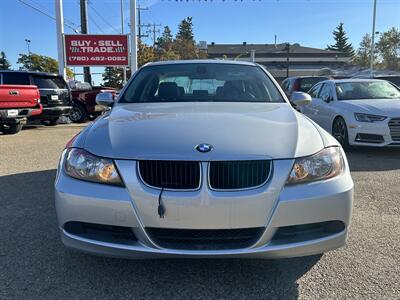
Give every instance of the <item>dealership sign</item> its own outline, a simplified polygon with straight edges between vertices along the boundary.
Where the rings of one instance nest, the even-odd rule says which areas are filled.
[[[91,35],[83,34],[81,35],[65,35],[65,49],[66,65],[71,66],[128,66],[129,64],[128,35]]]

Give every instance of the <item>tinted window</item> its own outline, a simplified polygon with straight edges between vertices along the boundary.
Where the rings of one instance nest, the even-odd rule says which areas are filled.
[[[29,75],[26,73],[12,72],[4,72],[3,74],[2,72],[3,80],[3,84],[22,85],[30,85],[30,82]]]
[[[312,98],[318,98],[318,96],[321,86],[321,84],[317,84],[319,85],[315,85],[312,89],[311,87],[311,91],[310,89],[309,92],[308,92]]]
[[[38,75],[34,75],[33,78],[34,84],[39,87],[37,88],[50,89],[67,89],[67,87],[66,83],[63,79],[59,77],[43,76]]]
[[[206,102],[210,101],[227,102],[284,102],[283,98],[274,84],[260,67],[247,65],[219,64],[205,63],[168,64],[144,67],[138,74],[130,84],[121,98],[120,102],[173,102],[196,101]]]
[[[390,83],[385,81],[364,81],[360,82],[352,82],[336,83],[336,89],[338,100],[351,100],[374,99],[400,99],[400,91],[394,86]]]
[[[310,77],[308,78],[301,78],[300,81],[300,91],[303,92],[307,93],[313,86],[319,82],[323,81],[328,79],[324,77]]]

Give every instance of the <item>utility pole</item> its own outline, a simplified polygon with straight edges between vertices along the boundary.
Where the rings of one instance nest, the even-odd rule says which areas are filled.
[[[138,38],[140,41],[142,37],[147,37],[147,35],[142,35],[141,32],[141,28],[142,26],[146,26],[147,25],[142,25],[141,22],[141,11],[144,10],[148,10],[148,7],[140,7],[140,5],[138,5],[137,8],[138,27]]]
[[[375,37],[375,30],[376,12],[376,0],[374,0],[373,7],[373,18],[371,43],[371,47],[370,62],[370,76],[372,79],[373,75],[374,61],[375,43],[374,41]]]
[[[136,0],[130,0],[130,19],[131,47],[131,58],[130,62],[131,66],[131,70],[132,76],[137,69],[137,46],[136,25]]]
[[[59,74],[63,76],[63,78],[66,78],[66,73],[64,57],[64,45],[63,36],[64,32],[63,11],[62,0],[55,0],[55,4],[56,26],[57,42],[58,54],[58,68]]]
[[[286,43],[285,49],[287,54],[286,61],[287,59],[286,75],[286,77],[289,77],[289,69],[290,61],[289,63],[290,55],[290,43]]]
[[[80,0],[80,8],[81,28],[81,33],[83,34],[87,34],[88,32],[88,25],[87,6],[87,0]],[[89,83],[92,84],[91,76],[89,67],[83,67],[84,75],[84,81]]]
[[[124,8],[123,1],[125,0],[121,0],[120,2],[121,18],[121,34],[124,34]],[[126,68],[124,65],[123,70],[123,85],[125,85],[126,81],[127,77],[126,79]]]
[[[157,24],[153,23],[154,24],[148,24],[147,27],[152,27],[152,30],[151,28],[146,32],[154,34],[153,35],[153,47],[155,46],[156,42],[156,34],[159,33],[160,33],[160,29],[156,29],[156,27],[160,27],[162,26],[161,24]]]

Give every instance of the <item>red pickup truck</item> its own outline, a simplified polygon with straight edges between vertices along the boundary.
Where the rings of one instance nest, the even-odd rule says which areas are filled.
[[[39,115],[42,111],[42,106],[40,103],[40,94],[37,86],[15,85],[0,85],[0,131],[4,134],[14,134],[20,131],[26,122],[28,117],[35,115]]]
[[[114,94],[117,92],[115,89],[106,87],[92,86],[88,83],[84,82],[70,82],[69,85],[71,89],[71,93],[73,101],[73,106],[69,116],[71,120],[76,123],[86,122],[90,117],[95,118],[107,109],[103,106],[97,105],[96,101],[96,97],[98,93],[105,92],[110,92]]]

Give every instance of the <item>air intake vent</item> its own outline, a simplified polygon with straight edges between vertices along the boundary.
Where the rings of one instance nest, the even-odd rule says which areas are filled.
[[[394,118],[389,121],[389,127],[391,135],[392,140],[395,142],[400,142],[400,118]]]
[[[250,247],[260,238],[265,229],[263,226],[258,228],[231,229],[209,230],[170,229],[156,228],[146,228],[147,232],[155,243],[164,248],[194,250],[215,250],[238,249]]]
[[[267,160],[256,160],[252,161],[224,161],[210,162],[209,175],[209,183],[211,188],[217,190],[235,190],[253,188],[263,185],[268,179],[271,167],[271,162]]]
[[[138,161],[139,169],[139,173],[142,180],[148,186],[161,189],[160,188],[182,190],[197,190],[200,186],[200,163],[192,161]]]

